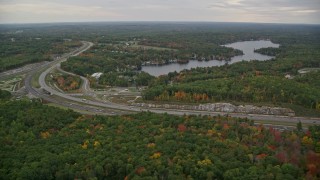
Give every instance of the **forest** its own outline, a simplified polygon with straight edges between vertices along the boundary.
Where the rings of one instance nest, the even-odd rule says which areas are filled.
[[[100,23],[80,24],[62,24],[24,25],[0,26],[1,40],[1,56],[14,59],[1,62],[1,71],[32,62],[32,57],[37,57],[41,60],[49,60],[55,53],[60,54],[80,45],[80,40],[95,42],[93,48],[77,57],[73,57],[61,65],[65,70],[88,77],[95,72],[104,72],[100,79],[90,78],[92,86],[149,86],[143,94],[145,99],[159,102],[188,103],[202,103],[227,101],[241,103],[266,103],[278,106],[291,105],[295,110],[308,109],[303,115],[314,115],[319,116],[320,88],[319,80],[320,74],[317,70],[320,66],[320,32],[318,26],[216,23],[124,23]],[[9,92],[0,90],[0,179],[169,179],[320,179],[320,126],[310,126],[306,130],[300,122],[295,129],[282,131],[274,127],[261,125],[245,118],[234,118],[227,116],[178,116],[145,112],[134,114],[111,116],[85,115],[69,110],[54,107],[49,104],[43,104],[38,100],[12,100]],[[164,76],[154,77],[139,70],[141,66],[150,63],[172,63],[174,59],[209,60],[213,57],[227,59],[242,52],[219,46],[225,44],[239,41],[268,39],[281,45],[279,49],[265,48],[255,50],[259,53],[276,56],[273,60],[244,62],[218,67],[199,68],[170,73]],[[63,88],[76,87],[80,85],[79,79],[60,76],[56,80]],[[29,58],[19,59],[16,54],[27,57],[30,52],[35,55]],[[316,69],[302,74],[301,69]],[[11,49],[10,43],[15,43],[15,49]]]
[[[267,48],[263,48],[254,50],[254,52],[255,52],[266,55],[271,56],[276,56],[280,54],[281,50],[282,49],[277,48],[273,48],[269,47]]]
[[[254,51],[262,54],[274,56],[274,59],[266,61],[260,61],[240,62],[233,64],[229,64],[219,67],[196,68],[179,72],[172,72],[165,76],[161,76],[149,83],[149,87],[144,93],[145,100],[149,100],[161,102],[165,101],[176,102],[195,103],[218,102],[253,103],[258,104],[266,104],[278,106],[294,107],[295,112],[303,108],[312,110],[298,114],[306,117],[312,112],[312,116],[320,116],[319,76],[320,60],[320,56],[319,52],[320,46],[319,42],[320,38],[320,34],[314,30],[320,27],[310,27],[303,30],[297,28],[289,29],[284,32],[275,27],[271,27],[258,31],[251,31],[247,34],[241,31],[235,32],[225,31],[225,36],[221,35],[219,39],[207,38],[220,42],[225,38],[224,43],[228,42],[228,35],[236,37],[241,34],[244,35],[242,40],[251,39],[255,40],[264,39],[269,39],[273,42],[280,44],[280,48],[267,48],[257,49]],[[305,68],[313,68],[317,70],[302,74],[298,71]],[[249,26],[253,29],[257,27]],[[216,32],[211,35],[214,36]]]
[[[285,103],[297,104],[306,107],[315,109],[320,99],[320,93],[319,89],[309,85],[310,84],[299,83],[282,78],[265,76],[255,76],[257,77],[239,78],[227,78],[202,81],[197,81],[190,83],[175,84],[171,86],[155,86],[149,89],[143,96],[147,99],[165,101],[178,101],[201,102],[219,102],[223,101],[244,102],[272,102],[276,104],[280,102]]]
[[[0,89],[0,99],[3,100],[7,100],[11,98],[12,97],[10,92],[3,90]]]
[[[307,68],[320,69],[320,27],[316,25],[251,24],[239,23],[142,23],[96,23],[88,24],[82,23],[69,25],[63,24],[21,25],[0,27],[1,39],[4,45],[2,50],[3,62],[0,67],[4,69],[15,67],[28,62],[30,58],[25,58],[13,60],[4,60],[14,56],[29,57],[25,55],[32,51],[33,56],[39,54],[39,60],[50,60],[42,57],[43,53],[48,58],[53,54],[66,52],[62,51],[77,46],[80,40],[86,40],[94,43],[94,47],[77,57],[73,57],[61,64],[63,69],[89,78],[93,88],[104,88],[112,86],[150,86],[143,94],[146,100],[166,101],[194,103],[227,101],[249,103],[263,103],[275,106],[295,107],[295,111],[302,109],[307,111],[297,114],[304,116],[320,116],[319,81],[319,71],[314,71],[302,74],[298,71]],[[153,77],[140,71],[142,66],[160,66],[164,64],[189,61],[208,61],[212,59],[227,59],[243,53],[237,50],[220,46],[225,44],[247,40],[269,40],[280,45],[280,48],[261,48],[254,51],[262,54],[275,56],[272,60],[243,62],[217,67],[197,68],[180,72],[173,72],[161,77]],[[96,72],[104,73],[99,80],[89,77]],[[212,86],[206,86],[208,82]],[[13,43],[11,38],[16,39]]]
[[[139,71],[143,65],[162,65],[177,62],[187,62],[192,59],[197,60],[228,59],[236,55],[242,54],[241,51],[219,46],[214,44],[205,44],[200,46],[196,46],[197,49],[191,49],[187,47],[193,47],[193,44],[187,45],[178,49],[174,49],[177,47],[168,47],[154,46],[154,44],[146,44],[146,41],[141,42],[134,38],[126,41],[120,41],[113,40],[112,43],[107,42],[103,43],[99,41],[96,45],[87,52],[83,53],[80,57],[74,57],[65,62],[62,63],[62,69],[85,76],[92,74],[95,72],[111,73],[116,74],[119,76],[126,76],[126,82],[118,83],[111,83],[108,81],[100,80],[101,84],[105,84],[111,86],[123,86],[127,87],[133,84],[128,81],[138,75],[137,71]]]
[[[81,81],[80,77],[76,76],[69,75],[65,74],[61,74],[53,76],[53,80],[57,85],[59,88],[60,89],[67,92],[74,91],[79,89],[81,85]]]
[[[80,47],[82,42],[76,41],[71,41],[57,37],[53,36],[46,36],[32,32],[20,30],[16,30],[4,31],[3,27],[0,26],[0,45],[1,43],[0,52],[0,72],[19,67],[27,64],[39,62],[44,61],[50,61],[64,53],[69,52],[73,48]]]
[[[142,179],[320,179],[320,126],[310,126],[308,130],[303,130],[301,124],[293,131],[280,131],[274,128],[256,124],[252,120],[233,118],[226,116],[176,116],[165,114],[155,114],[147,112],[132,115],[112,116],[82,115],[72,111],[44,105],[37,101],[11,101],[3,99],[0,102],[0,144],[0,175],[1,179]]]
[[[92,84],[96,83],[105,86],[135,86],[134,80],[138,77],[141,66],[148,65],[161,66],[162,64],[175,63],[180,59],[197,60],[226,59],[243,53],[220,45],[238,41],[267,39],[279,44],[281,48],[266,48],[256,49],[255,52],[275,57],[271,60],[243,62],[218,67],[196,68],[178,73],[174,72],[162,77],[148,78],[143,85],[150,86],[143,94],[144,100],[163,102],[163,101],[193,103],[218,102],[235,102],[265,104],[273,106],[283,106],[292,108],[296,111],[304,110],[296,114],[303,116],[320,116],[320,108],[319,83],[318,79],[319,71],[303,74],[298,71],[305,68],[320,68],[320,35],[319,26],[285,25],[233,24],[196,23],[176,24],[152,24],[141,24],[141,26],[129,24],[122,25],[127,28],[121,29],[118,24],[107,25],[110,36],[105,36],[103,30],[99,32],[101,36],[95,38],[96,42],[94,47],[79,57],[75,57],[62,64],[63,69],[82,75],[89,75],[95,72],[104,72],[102,78]]]

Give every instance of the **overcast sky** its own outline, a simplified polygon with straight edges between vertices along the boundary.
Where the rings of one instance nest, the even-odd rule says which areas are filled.
[[[320,0],[0,0],[0,23],[30,23],[53,22],[70,22],[115,21],[201,21],[224,22],[252,22],[275,23],[297,23],[320,24]]]

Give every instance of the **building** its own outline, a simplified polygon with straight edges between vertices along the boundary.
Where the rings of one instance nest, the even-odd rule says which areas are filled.
[[[97,79],[101,78],[99,77],[104,73],[98,72],[91,75],[91,77],[93,77]]]
[[[286,74],[285,77],[287,79],[293,79],[293,76],[289,75],[291,74]]]

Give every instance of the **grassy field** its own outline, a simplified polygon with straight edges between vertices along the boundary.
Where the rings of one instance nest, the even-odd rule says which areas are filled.
[[[41,87],[39,83],[39,78],[42,72],[43,71],[39,72],[36,72],[32,78],[31,83],[32,83],[32,87],[39,88]]]

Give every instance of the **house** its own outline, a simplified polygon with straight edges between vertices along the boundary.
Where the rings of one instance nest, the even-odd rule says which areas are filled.
[[[101,78],[99,77],[104,73],[98,72],[91,75],[91,77],[93,77],[97,79]]]
[[[287,79],[293,79],[293,76],[289,75],[291,74],[286,74],[285,77]]]

